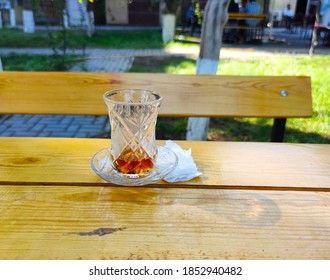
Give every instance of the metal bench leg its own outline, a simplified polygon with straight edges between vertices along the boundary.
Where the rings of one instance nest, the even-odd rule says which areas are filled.
[[[273,127],[272,126],[271,137],[271,142],[283,142],[285,130],[286,120],[288,119],[284,118],[274,118]]]

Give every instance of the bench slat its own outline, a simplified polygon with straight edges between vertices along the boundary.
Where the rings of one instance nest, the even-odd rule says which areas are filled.
[[[263,27],[261,26],[249,26],[233,25],[227,25],[223,28],[226,29],[238,29],[253,30],[263,30]]]
[[[0,114],[62,114],[95,115],[106,115],[107,111],[102,98],[103,93],[109,90],[121,88],[143,88],[155,90],[164,97],[161,108],[160,116],[245,117],[312,117],[311,85],[310,77],[242,76],[191,75],[152,74],[148,73],[95,73],[41,72],[1,72],[0,77]],[[283,98],[280,94],[281,90],[288,90],[288,96]]]
[[[228,18],[231,19],[241,19],[246,20],[244,19],[255,20],[264,20],[268,18],[269,17],[265,14],[258,14],[240,13],[228,13]]]
[[[265,14],[257,14],[239,13],[228,13],[228,20],[241,20],[239,21],[248,20],[256,20],[260,21],[260,25],[259,23],[257,26],[252,26],[240,25],[238,21],[237,24],[233,25],[227,25],[223,28],[228,29],[235,29],[254,30],[263,30],[263,24],[261,24],[261,22],[267,19],[269,17]]]

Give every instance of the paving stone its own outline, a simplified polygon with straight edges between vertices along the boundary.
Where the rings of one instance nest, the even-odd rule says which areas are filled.
[[[10,125],[14,124],[18,122],[21,123],[21,119],[12,119],[12,116],[7,119],[2,121],[1,124],[2,125],[7,124],[5,125]]]
[[[9,124],[13,124],[14,122],[14,124],[18,122],[21,123],[25,120],[20,116],[12,115],[14,116],[11,116],[3,122]]]
[[[60,130],[64,130],[66,129],[68,125],[53,124],[49,124],[45,126],[45,129],[49,129]]]
[[[30,131],[37,132],[41,131],[47,126],[44,124],[37,124],[33,126]]]
[[[72,124],[69,126],[68,127],[66,131],[71,132],[76,132],[80,127],[81,126],[76,124]]]
[[[53,137],[65,137],[67,138],[76,136],[75,135],[75,133],[73,132],[67,131],[64,131],[60,132],[54,132],[50,133],[50,136]]]
[[[104,130],[109,130],[110,132],[110,122],[109,122],[105,124]]]
[[[57,121],[61,122],[61,120],[65,118],[65,115],[52,115],[51,117],[52,119],[56,119]]]
[[[53,119],[39,119],[41,120],[37,123],[39,124],[54,125],[58,125],[61,123],[55,119],[51,120]]]
[[[88,135],[97,135],[102,133],[102,130],[79,130],[74,134],[84,133],[88,133]]]
[[[4,137],[13,136],[14,132],[6,131],[2,132],[0,132],[0,136]]]
[[[13,124],[9,126],[6,130],[7,131],[19,132],[20,131],[30,131],[30,126],[26,125],[25,125],[22,123],[15,123],[17,124]]]
[[[11,125],[7,124],[1,124],[0,129],[0,134],[6,131],[10,128]]]
[[[11,118],[14,119],[20,119],[24,118],[25,115],[23,114],[14,114],[16,115],[12,115]]]
[[[90,133],[86,132],[80,132],[80,131],[76,133],[75,136],[75,137],[80,138],[84,138],[88,137],[88,134]]]
[[[133,63],[135,57],[129,56],[126,57],[98,57],[96,60],[91,57],[85,61],[81,63],[76,64],[73,68],[70,69],[70,71],[75,72],[82,72],[86,71],[87,68],[89,73],[90,72],[127,72],[131,67]]]
[[[73,122],[74,117],[70,116],[67,116],[61,120],[60,123],[62,125],[66,124],[69,125]]]
[[[33,115],[30,120],[32,122],[38,123],[38,122],[46,116],[43,115]]]
[[[49,132],[43,131],[39,133],[36,135],[39,137],[48,137],[52,134]]]
[[[85,119],[80,117],[79,118],[75,118],[72,122],[71,124],[82,125],[92,125],[94,121],[89,119]]]
[[[16,136],[27,137],[35,137],[39,134],[38,133],[30,131],[18,131],[14,133],[13,132],[12,136]]]
[[[94,121],[94,124],[102,124],[104,125],[107,121],[108,123],[108,117],[102,116],[98,117],[96,117]]]
[[[73,119],[75,121],[83,120],[88,122],[92,122],[94,120],[94,116],[77,115],[76,115],[75,115]]]

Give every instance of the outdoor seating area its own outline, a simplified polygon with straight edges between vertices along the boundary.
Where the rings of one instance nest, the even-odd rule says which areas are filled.
[[[323,24],[321,15],[320,22],[316,22],[316,9],[318,1],[310,1],[305,8],[304,3],[298,3],[293,9],[291,4],[284,5],[289,7],[289,15],[285,15],[285,10],[278,10],[284,3],[270,3],[270,1],[256,1],[257,2],[260,7],[257,12],[246,13],[246,7],[247,3],[255,1],[233,1],[230,1],[228,13],[228,20],[223,32],[223,43],[229,43],[240,44],[244,43],[261,44],[268,39],[265,35],[269,29],[284,29],[289,33],[298,34],[302,40],[311,40],[314,26],[318,27],[320,25],[324,26],[318,28],[319,36],[319,43],[324,46],[329,46],[328,37],[328,23]],[[190,36],[199,37],[201,32],[202,24],[203,12],[198,9],[188,26],[190,26],[189,32]],[[181,28],[181,35],[185,35],[185,23]],[[253,25],[249,23],[254,22]]]
[[[18,28],[8,27],[14,11],[26,7],[25,1],[1,1],[7,5],[4,26],[0,30],[0,213],[0,265],[14,271],[19,260],[21,272],[39,279],[38,273],[62,279],[104,278],[109,270],[125,272],[128,266],[132,274],[110,275],[114,278],[140,279],[177,278],[179,274],[194,279],[238,276],[251,279],[286,279],[288,275],[304,274],[318,277],[323,266],[330,270],[330,224],[330,80],[328,74],[330,59],[330,30],[329,25],[307,21],[305,11],[311,3],[247,0],[226,2],[214,1],[206,15],[218,10],[217,17],[207,17],[201,34],[203,10],[210,1],[182,1],[179,11],[184,17],[191,7],[189,24],[165,26],[166,20],[178,20],[170,13],[179,1],[165,1],[150,8],[150,1],[125,1],[117,0],[87,1],[66,0],[66,2],[46,1],[42,16],[28,33],[21,24]],[[85,5],[88,22],[94,22],[92,7],[96,16],[94,29],[68,26],[57,26],[57,22],[76,12]],[[47,22],[50,13],[46,13],[48,5],[60,4],[53,28],[47,29],[39,22]],[[134,273],[151,269],[153,263],[169,275]],[[58,277],[47,267],[48,262],[67,277]],[[227,23],[223,5],[235,4],[235,11],[229,10]],[[256,9],[254,13],[244,8],[249,3]],[[311,41],[313,30],[318,36],[318,42]],[[158,17],[163,11],[162,26],[158,26]],[[110,9],[116,17],[111,18],[104,12]],[[28,271],[23,265],[34,267]],[[276,270],[286,275],[280,277]],[[236,274],[238,268],[244,273]]]
[[[103,180],[94,173],[90,165],[93,154],[108,147],[113,139],[8,137],[0,137],[0,181],[2,224],[0,235],[1,244],[0,259],[206,259],[329,259],[330,245],[330,194],[329,190],[330,145],[244,142],[174,141],[185,150],[191,149],[193,158],[201,175],[191,180],[173,183],[161,180],[146,185],[134,186],[121,186]],[[170,116],[262,116],[279,118],[292,117],[311,117],[312,111],[310,77],[253,77],[193,75],[189,76],[161,74],[127,73],[71,73],[1,72],[0,76],[1,92],[0,113],[53,114],[108,114],[101,97],[106,90],[118,88],[146,88],[156,90],[164,98],[159,115]],[[157,141],[158,146],[164,145],[164,141]]]
[[[268,16],[265,14],[258,14],[236,13],[228,13],[228,21],[225,27],[224,26],[223,37],[224,42],[237,43],[247,43],[252,42],[261,44],[263,38],[264,32],[264,28],[266,27]],[[257,24],[249,25],[245,24],[246,21],[255,21]]]

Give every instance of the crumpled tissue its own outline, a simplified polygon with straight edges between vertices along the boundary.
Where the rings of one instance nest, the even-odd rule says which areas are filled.
[[[178,159],[178,164],[176,168],[164,178],[164,180],[171,183],[173,182],[188,181],[198,176],[202,175],[202,173],[198,171],[197,167],[195,163],[191,154],[191,149],[187,150],[183,150],[179,145],[170,140],[167,140],[164,147],[169,149],[172,151],[177,155]]]

